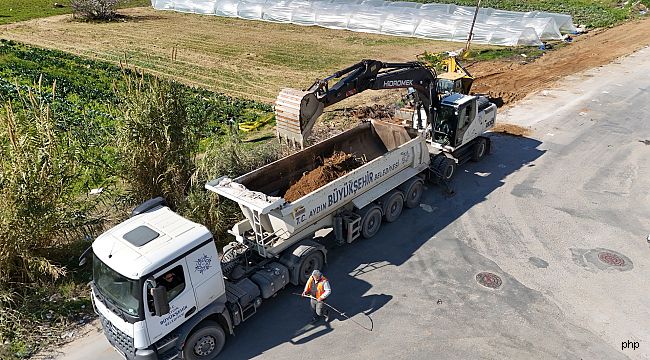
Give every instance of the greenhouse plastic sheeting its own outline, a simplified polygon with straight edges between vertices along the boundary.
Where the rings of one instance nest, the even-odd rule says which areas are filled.
[[[152,6],[156,9],[202,14],[305,25],[372,33],[452,41],[467,41],[475,8],[448,4],[404,2],[394,2],[379,0],[152,0]],[[531,12],[521,12],[498,10],[490,8],[480,8],[477,16],[472,38],[474,43],[510,46],[521,45],[540,45],[542,40],[562,39],[562,33],[576,32],[571,16],[562,14],[535,11]]]

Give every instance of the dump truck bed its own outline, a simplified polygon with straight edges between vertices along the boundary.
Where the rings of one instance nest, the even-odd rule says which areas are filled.
[[[232,233],[241,241],[251,240],[250,233],[254,234],[259,246],[272,255],[319,229],[330,225],[332,215],[341,208],[361,208],[428,167],[429,157],[425,140],[415,132],[408,132],[404,127],[378,122],[364,124],[251,172],[234,179],[220,178],[207,183],[207,188],[238,203],[246,219],[233,227]],[[323,160],[338,151],[341,151],[365,159],[365,163],[359,167],[292,202],[288,202],[282,198],[287,189],[306,173],[321,165]]]

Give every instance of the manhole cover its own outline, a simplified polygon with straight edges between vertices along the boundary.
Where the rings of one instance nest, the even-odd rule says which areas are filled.
[[[603,251],[598,254],[598,259],[602,262],[609,265],[613,266],[617,266],[620,267],[625,265],[625,260],[621,257],[618,255],[611,252]]]
[[[481,272],[476,275],[476,281],[481,285],[486,287],[495,289],[500,287],[502,285],[502,281],[500,277],[493,273],[487,272]]]

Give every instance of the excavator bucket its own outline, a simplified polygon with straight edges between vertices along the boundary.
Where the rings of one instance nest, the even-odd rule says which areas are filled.
[[[277,136],[281,141],[285,141],[289,144],[295,146],[299,145],[303,148],[306,140],[311,133],[312,128],[318,117],[322,114],[324,105],[317,98],[314,92],[303,91],[295,89],[285,88],[280,91],[275,103],[276,129]]]

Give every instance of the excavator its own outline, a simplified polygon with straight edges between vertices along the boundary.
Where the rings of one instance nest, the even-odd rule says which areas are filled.
[[[439,64],[445,72],[438,73],[438,93],[441,94],[454,92],[458,93],[469,94],[474,80],[473,76],[463,67],[457,59],[455,53],[449,53],[447,57],[439,61]]]
[[[323,79],[316,80],[306,91],[287,88],[281,90],[275,103],[276,129],[277,135],[280,140],[292,145],[304,146],[318,117],[322,114],[325,108],[366,90],[396,89],[401,88],[408,89],[414,96],[415,109],[410,127],[424,134],[432,155],[431,168],[442,180],[449,181],[455,173],[457,165],[471,159],[477,161],[490,151],[490,139],[481,135],[495,124],[496,106],[484,97],[452,92],[439,93],[440,82],[434,68],[421,62],[392,63],[375,60],[363,60]]]
[[[466,94],[470,94],[471,87],[473,83],[474,78],[462,65],[458,59],[459,55],[464,53],[462,49],[457,52],[447,52],[431,53],[426,51],[416,56],[418,60],[438,70],[438,92],[440,96],[452,92]]]

